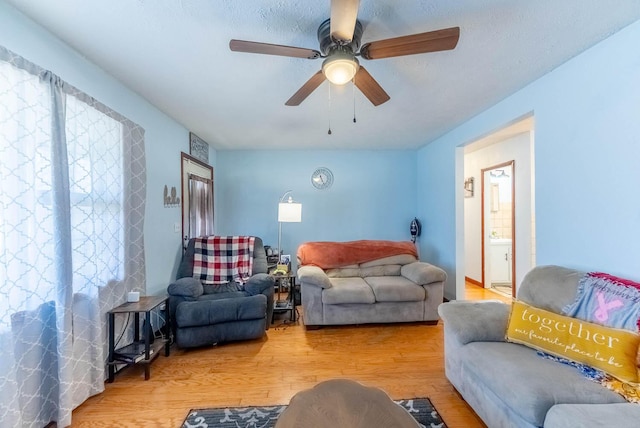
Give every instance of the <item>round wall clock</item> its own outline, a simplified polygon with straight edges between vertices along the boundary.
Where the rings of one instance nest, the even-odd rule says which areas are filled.
[[[333,183],[334,178],[332,171],[325,167],[319,167],[312,173],[311,180],[312,185],[316,188],[322,190],[330,188]]]

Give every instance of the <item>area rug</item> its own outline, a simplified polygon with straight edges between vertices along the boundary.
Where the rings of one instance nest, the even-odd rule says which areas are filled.
[[[285,405],[262,407],[235,407],[200,409],[191,409],[181,428],[269,428],[274,427],[279,415],[286,409]],[[415,399],[393,400],[399,405],[404,406],[423,428],[447,428],[445,424],[428,398],[413,398]]]

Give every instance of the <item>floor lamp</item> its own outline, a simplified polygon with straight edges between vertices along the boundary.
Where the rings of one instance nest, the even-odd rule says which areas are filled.
[[[289,194],[293,191],[289,190],[279,199],[278,210],[278,220],[279,224],[278,235],[278,262],[280,262],[280,257],[282,254],[281,241],[282,223],[289,222],[301,222],[301,214],[302,204],[293,202],[293,197]]]

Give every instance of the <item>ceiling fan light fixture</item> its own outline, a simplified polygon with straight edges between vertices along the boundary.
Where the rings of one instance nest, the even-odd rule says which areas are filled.
[[[359,68],[359,63],[352,53],[336,52],[324,60],[322,67],[323,75],[332,83],[336,85],[343,85],[352,80]]]

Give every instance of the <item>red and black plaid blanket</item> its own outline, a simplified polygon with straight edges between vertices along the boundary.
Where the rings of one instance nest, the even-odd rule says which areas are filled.
[[[252,274],[253,253],[255,237],[245,236],[212,236],[201,238],[196,238],[194,255],[193,276],[205,284],[220,284],[235,281],[243,284]]]

